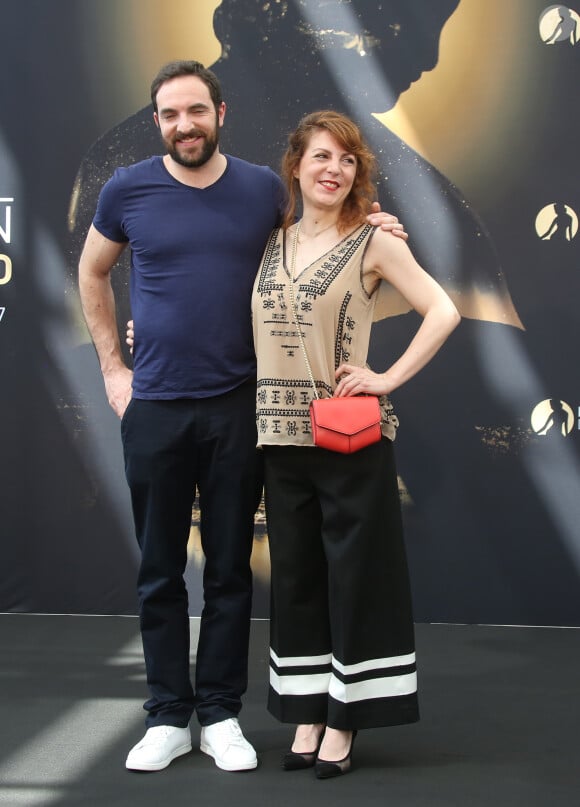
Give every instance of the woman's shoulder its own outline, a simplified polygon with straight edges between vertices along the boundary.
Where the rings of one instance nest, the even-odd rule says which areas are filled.
[[[391,232],[383,230],[379,227],[372,227],[365,255],[364,266],[364,273],[384,276],[385,270],[389,265],[397,264],[409,257],[411,253],[405,241]]]
[[[368,225],[371,230],[369,237],[369,251],[375,252],[379,255],[391,255],[395,256],[410,252],[405,240],[389,231],[383,229],[379,226]]]

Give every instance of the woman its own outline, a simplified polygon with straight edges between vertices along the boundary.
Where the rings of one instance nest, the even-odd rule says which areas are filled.
[[[306,116],[291,136],[281,172],[288,187],[289,201],[284,224],[270,236],[255,284],[252,303],[254,335],[258,364],[257,410],[258,442],[264,448],[266,510],[271,558],[271,651],[268,708],[280,721],[297,724],[294,741],[282,764],[287,771],[314,766],[318,779],[348,773],[356,729],[415,722],[418,718],[416,675],[411,605],[392,443],[393,423],[385,422],[381,441],[350,455],[313,447],[308,408],[313,394],[306,358],[310,364],[317,389],[322,396],[388,395],[415,375],[434,355],[460,320],[456,309],[442,288],[418,265],[403,240],[366,225],[365,218],[374,195],[371,179],[375,162],[355,123],[335,111],[321,111]],[[424,319],[406,351],[382,373],[365,367],[377,290],[384,281],[400,292]],[[298,199],[302,204],[302,218],[295,223]]]

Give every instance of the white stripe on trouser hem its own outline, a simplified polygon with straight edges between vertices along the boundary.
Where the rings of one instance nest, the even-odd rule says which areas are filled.
[[[300,696],[320,694],[328,694],[336,700],[345,703],[350,703],[370,699],[395,697],[411,694],[417,692],[417,677],[416,673],[372,679],[348,684],[339,680],[334,676],[326,673],[313,675],[279,675],[270,669],[270,685],[278,694]]]
[[[298,667],[315,666],[331,662],[333,667],[340,673],[344,675],[351,675],[374,670],[387,669],[415,664],[416,656],[415,652],[404,655],[371,659],[349,665],[343,664],[330,654],[311,656],[280,657],[270,648],[270,657],[277,667]]]
[[[372,659],[350,665],[344,665],[335,658],[332,659],[332,666],[340,673],[344,675],[352,675],[373,670],[387,669],[395,667],[414,665],[416,660],[415,652],[410,654],[376,659]]]
[[[345,703],[351,703],[364,700],[396,697],[411,694],[417,692],[417,674],[413,672],[408,674],[378,678],[347,684],[332,676],[329,687],[329,695],[338,701]]]
[[[294,675],[278,675],[274,670],[270,669],[270,685],[279,695],[297,695],[301,696],[328,693],[330,680],[331,676],[330,672],[318,674]]]

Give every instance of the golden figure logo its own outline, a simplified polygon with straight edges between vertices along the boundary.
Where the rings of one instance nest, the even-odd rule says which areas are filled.
[[[534,433],[539,436],[559,436],[566,437],[573,431],[575,419],[574,413],[569,404],[559,399],[551,398],[543,401],[536,405],[531,416],[531,423]]]
[[[573,45],[577,45],[580,26],[580,17],[577,12],[563,5],[553,5],[546,8],[540,17],[539,26],[540,35],[543,42],[548,45],[566,43]]]
[[[571,242],[576,235],[578,230],[578,218],[574,210],[568,205],[562,202],[554,202],[544,207],[536,216],[535,225],[536,232],[539,238],[543,240],[548,240],[556,242]]]

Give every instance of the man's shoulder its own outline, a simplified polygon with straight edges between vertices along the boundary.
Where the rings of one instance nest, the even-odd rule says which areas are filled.
[[[273,180],[277,182],[281,181],[277,174],[268,166],[255,164],[238,157],[237,157],[228,154],[226,155],[232,169],[237,172],[256,177],[262,177],[271,181]]]
[[[130,187],[136,184],[141,184],[149,181],[157,177],[162,169],[162,157],[158,156],[153,156],[129,165],[117,167],[109,181],[123,187]]]

